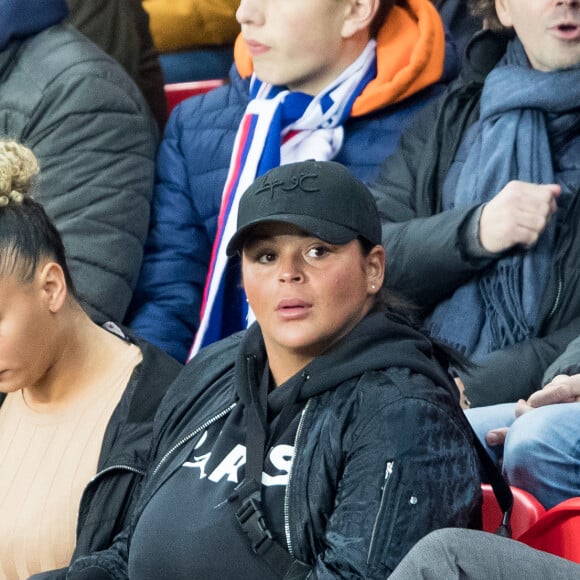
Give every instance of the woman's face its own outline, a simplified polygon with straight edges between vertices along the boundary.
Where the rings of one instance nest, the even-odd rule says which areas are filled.
[[[315,95],[336,78],[352,62],[352,56],[345,54],[343,34],[345,18],[350,0],[241,0],[237,13],[237,19],[241,26],[241,31],[251,53],[256,75],[263,81],[276,85],[288,86],[291,90]]]
[[[37,385],[49,368],[54,346],[51,336],[50,314],[36,278],[30,282],[24,282],[17,272],[0,275],[0,392],[6,393]]]
[[[363,254],[360,243],[356,240],[340,246],[334,246],[313,237],[290,225],[273,222],[257,226],[243,248],[242,266],[244,285],[248,301],[261,328],[269,355],[273,351],[313,358],[321,354],[345,335],[368,313],[383,282],[384,266],[384,250],[377,245],[367,257]]]

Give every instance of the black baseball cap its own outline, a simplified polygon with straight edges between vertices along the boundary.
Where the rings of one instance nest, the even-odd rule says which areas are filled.
[[[342,245],[360,237],[375,245],[381,244],[381,226],[377,208],[370,190],[360,181],[353,176],[347,168],[337,162],[309,160],[275,167],[255,180],[243,194],[238,208],[237,231],[227,245],[227,255],[232,256],[241,249],[252,228],[258,224],[275,221],[294,225],[313,236],[334,245]]]

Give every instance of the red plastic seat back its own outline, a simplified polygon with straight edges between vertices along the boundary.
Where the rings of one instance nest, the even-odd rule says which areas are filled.
[[[516,487],[511,486],[512,493],[514,498],[514,504],[511,517],[512,538],[517,539],[541,518],[546,511],[536,498],[526,491]],[[495,532],[501,522],[502,513],[490,484],[482,484],[483,500],[482,514],[483,518],[483,530],[490,532]]]
[[[531,527],[521,535],[518,539],[532,547],[580,563],[580,497],[576,497],[567,500],[550,509]]]
[[[164,87],[169,113],[173,110],[173,108],[183,100],[192,96],[205,93],[224,84],[224,79],[211,79],[209,80],[205,80],[177,83],[166,84]]]

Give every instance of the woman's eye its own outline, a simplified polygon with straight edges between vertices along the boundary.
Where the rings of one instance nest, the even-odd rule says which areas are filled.
[[[328,248],[324,246],[317,246],[310,248],[306,254],[310,257],[318,258],[323,256],[329,252]]]
[[[264,264],[270,263],[275,260],[275,254],[272,252],[263,252],[265,253],[260,253],[257,257],[257,262]]]

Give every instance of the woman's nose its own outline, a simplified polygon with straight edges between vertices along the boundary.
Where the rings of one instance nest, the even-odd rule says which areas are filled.
[[[299,264],[299,259],[293,256],[280,257],[279,270],[279,278],[280,282],[299,282],[303,280],[303,274]]]

